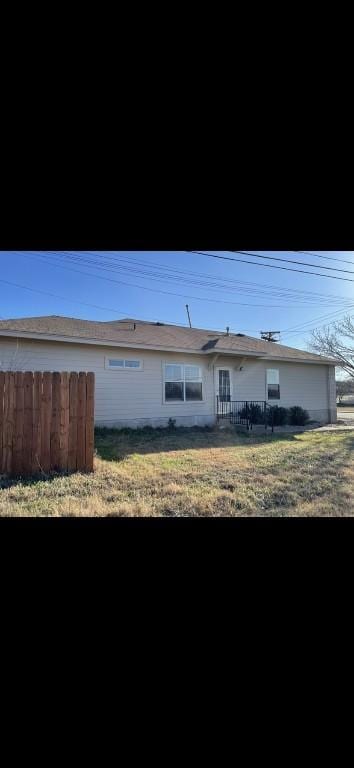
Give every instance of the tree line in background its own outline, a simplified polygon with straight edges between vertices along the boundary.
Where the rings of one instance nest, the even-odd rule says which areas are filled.
[[[346,374],[346,378],[342,380],[336,380],[336,387],[337,397],[340,402],[343,397],[352,395],[354,400],[354,322],[350,316],[346,316],[343,320],[313,331],[310,346],[312,350],[320,354],[335,358],[339,361],[338,365]]]
[[[312,350],[320,354],[335,358],[339,361],[338,365],[347,375],[346,379],[336,381],[337,396],[340,401],[343,396],[354,395],[354,323],[351,317],[347,316],[342,320],[317,330],[313,331],[310,346]]]

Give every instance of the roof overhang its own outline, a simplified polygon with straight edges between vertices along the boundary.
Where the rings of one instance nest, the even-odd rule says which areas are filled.
[[[61,335],[12,330],[4,330],[0,329],[0,337],[7,337],[19,339],[29,339],[39,341],[49,341],[78,344],[123,348],[144,349],[154,351],[162,351],[177,352],[185,354],[197,354],[203,356],[215,353],[215,350],[189,349],[184,347],[180,347],[154,344],[154,345],[143,344],[132,341],[127,342],[119,340],[106,339],[88,338]],[[233,351],[231,356],[244,356],[244,352]],[[253,352],[249,352],[246,356],[252,356],[259,357],[259,355]],[[229,352],[222,351],[218,354],[229,354]]]
[[[206,350],[181,348],[162,345],[156,345],[140,344],[133,341],[126,342],[118,340],[108,339],[87,338],[43,333],[38,333],[30,331],[6,330],[0,329],[0,337],[6,337],[20,339],[30,339],[38,341],[50,341],[77,344],[123,348],[142,349],[154,351],[160,351],[173,352],[185,354],[197,354],[201,356],[211,356],[217,353],[219,357],[224,356],[263,359],[281,362],[293,362],[340,366],[342,362],[327,358],[319,359],[293,358],[277,357],[274,355],[267,355],[249,350],[228,350],[215,348]]]

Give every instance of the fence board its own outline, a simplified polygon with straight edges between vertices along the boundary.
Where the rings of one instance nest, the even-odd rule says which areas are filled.
[[[3,439],[4,417],[4,388],[5,376],[4,372],[0,371],[0,475],[2,472],[3,450]]]
[[[13,444],[14,422],[15,387],[14,372],[5,372],[4,387],[4,414],[3,437],[3,472],[10,474],[12,470],[12,450]]]
[[[42,471],[47,473],[51,470],[93,472],[94,436],[94,374],[60,372],[28,372],[0,372],[0,473],[29,475]]]
[[[13,453],[12,472],[15,474],[21,474],[23,469],[23,443],[24,421],[24,374],[21,372],[15,372],[15,399],[14,422],[13,449]]]
[[[86,374],[80,371],[78,379],[78,399],[77,422],[77,471],[85,471],[86,461],[85,451],[86,433]]]
[[[33,379],[33,401],[32,424],[32,440],[31,459],[32,473],[38,473],[41,469],[41,410],[42,388],[42,372],[35,372]]]
[[[69,374],[66,372],[62,372],[60,376],[60,433],[59,438],[60,442],[59,447],[59,467],[61,471],[67,471],[68,465],[68,450],[69,428]]]
[[[68,456],[68,471],[75,471],[77,467],[77,432],[78,392],[78,374],[73,371],[70,375],[69,388],[69,433]]]
[[[41,426],[41,445],[40,460],[41,470],[46,473],[50,472],[51,464],[50,446],[51,438],[51,426],[52,404],[52,374],[49,372],[43,372],[42,385],[41,410],[40,416]]]
[[[32,471],[32,428],[33,406],[33,372],[24,372],[24,414],[23,437],[23,446],[22,469],[23,473],[29,475]]]
[[[50,456],[51,468],[58,471],[60,468],[60,372],[52,372],[52,408],[51,431]]]
[[[85,439],[85,468],[86,472],[93,472],[94,440],[94,373],[87,373],[86,380],[86,396]]]

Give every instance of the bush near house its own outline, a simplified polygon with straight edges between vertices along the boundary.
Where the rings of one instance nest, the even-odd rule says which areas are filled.
[[[276,427],[288,425],[297,426],[304,426],[309,420],[309,415],[307,411],[300,406],[294,406],[290,408],[287,408],[276,405],[267,407],[267,425],[273,425]],[[242,408],[239,413],[240,418],[243,419],[249,418],[250,422],[254,425],[259,424],[264,424],[264,412],[260,405],[254,403]]]
[[[289,423],[289,413],[288,409],[280,406],[275,405],[268,408],[267,413],[267,419],[269,425],[279,426],[283,426]]]
[[[253,425],[254,424],[260,424],[264,423],[264,413],[261,407],[257,404],[254,403],[248,406],[249,407],[244,406],[239,413],[240,418],[243,419],[249,418]]]
[[[306,410],[299,406],[294,406],[289,409],[289,415],[290,417],[289,422],[291,425],[304,426],[309,420],[309,415]]]

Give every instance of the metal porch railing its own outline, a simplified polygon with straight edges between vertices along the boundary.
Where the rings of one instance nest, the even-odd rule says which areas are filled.
[[[272,433],[274,430],[273,411],[269,407],[266,401],[254,400],[251,401],[245,400],[238,401],[234,400],[228,400],[217,395],[217,420],[228,419],[231,424],[247,426],[245,427],[252,430],[253,425],[263,425],[266,430],[270,426]]]

